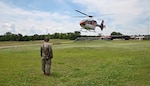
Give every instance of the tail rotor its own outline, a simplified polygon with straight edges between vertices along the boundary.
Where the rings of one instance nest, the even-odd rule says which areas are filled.
[[[102,30],[107,26],[104,25],[104,21],[103,19],[100,25],[98,25],[101,29]]]

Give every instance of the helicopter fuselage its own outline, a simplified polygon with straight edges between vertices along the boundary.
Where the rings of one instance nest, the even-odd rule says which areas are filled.
[[[97,22],[94,20],[83,20],[80,22],[80,26],[85,29],[88,30],[95,30],[96,25],[97,27]]]

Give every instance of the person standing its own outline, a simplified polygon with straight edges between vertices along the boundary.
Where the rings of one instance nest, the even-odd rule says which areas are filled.
[[[49,38],[47,36],[44,40],[44,42],[41,46],[41,50],[40,48],[41,54],[41,58],[42,66],[42,70],[44,74],[44,75],[48,75],[49,77],[50,73],[51,65],[51,61],[53,57],[53,53],[52,48],[49,42]]]

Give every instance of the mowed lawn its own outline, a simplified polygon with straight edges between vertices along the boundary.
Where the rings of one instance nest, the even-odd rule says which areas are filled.
[[[83,41],[77,42],[66,40],[51,40],[52,45],[53,49],[54,57],[52,61],[51,76],[44,76],[41,70],[40,43],[41,45],[42,41],[18,42],[0,42],[0,86],[150,86],[150,41],[136,41],[132,40],[126,41],[127,40],[117,41],[100,41],[102,40],[94,41]]]

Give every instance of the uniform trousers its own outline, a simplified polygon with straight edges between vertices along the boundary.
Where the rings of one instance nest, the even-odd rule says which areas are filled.
[[[46,60],[48,59],[43,59],[41,60],[42,64],[42,70],[44,73],[45,74],[50,75],[51,63],[51,59]]]

